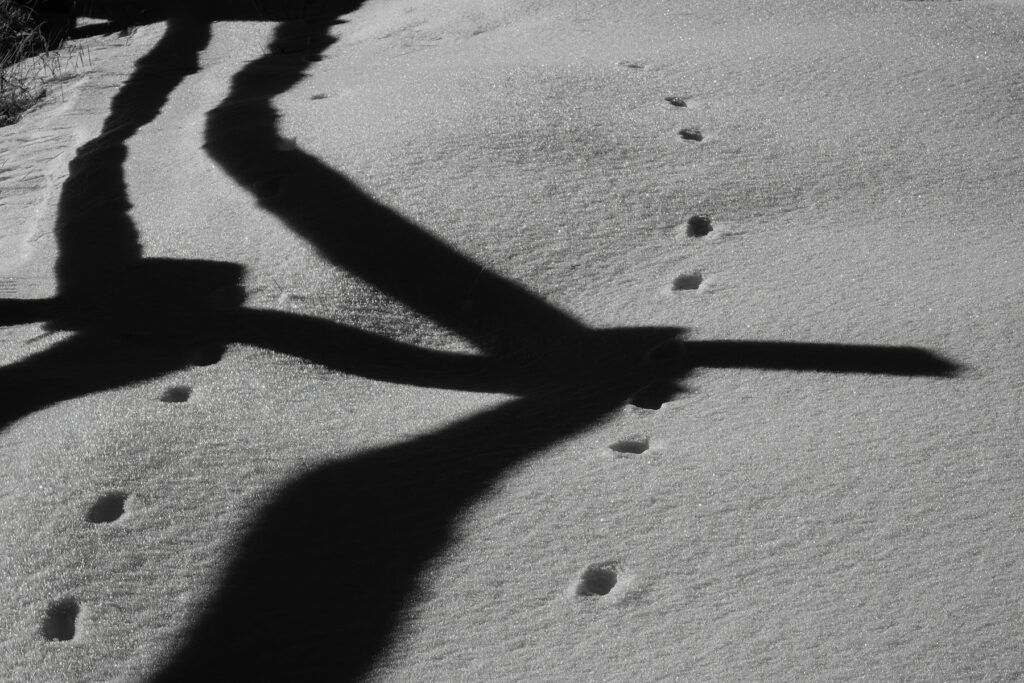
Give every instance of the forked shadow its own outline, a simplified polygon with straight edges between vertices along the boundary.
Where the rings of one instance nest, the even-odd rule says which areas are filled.
[[[62,187],[55,228],[58,251],[56,264],[57,296],[43,300],[0,299],[0,326],[44,321],[47,331],[71,331],[75,335],[19,362],[0,368],[0,431],[23,416],[63,400],[142,381],[189,365],[190,351],[165,345],[159,334],[141,333],[136,320],[141,316],[151,321],[143,327],[154,328],[162,316],[159,303],[176,300],[175,292],[149,286],[148,278],[137,275],[148,267],[131,217],[123,165],[127,152],[127,142],[143,125],[155,119],[169,95],[186,76],[198,70],[198,54],[208,43],[210,27],[207,23],[182,20],[170,22],[164,36],[136,65],[132,75],[114,98],[99,135],[79,148],[69,166],[69,176]],[[181,281],[207,283],[200,271],[209,270],[200,261],[182,267]],[[240,277],[241,268],[226,263],[226,281]]]
[[[422,588],[420,570],[447,545],[453,521],[510,468],[546,447],[596,424],[641,391],[669,399],[677,383],[697,366],[945,376],[955,372],[954,365],[922,349],[776,342],[706,341],[682,345],[674,328],[590,329],[520,287],[482,268],[365,194],[332,168],[279,139],[271,99],[298,83],[307,64],[302,55],[284,54],[273,45],[302,38],[317,51],[331,42],[323,25],[282,23],[267,55],[248,64],[234,79],[228,98],[208,116],[207,148],[213,158],[251,193],[273,181],[277,193],[259,196],[260,204],[319,249],[321,254],[428,317],[471,339],[518,380],[505,379],[523,397],[410,441],[331,462],[287,484],[253,523],[211,602],[157,680],[352,680],[366,673],[394,633],[404,604]]]
[[[27,414],[59,402],[152,379],[218,357],[228,343],[248,343],[295,355],[333,369],[383,380],[484,391],[515,391],[513,375],[488,358],[423,349],[362,330],[297,314],[243,308],[242,266],[224,262],[144,257],[133,220],[124,173],[128,142],[141,127],[154,120],[173,91],[186,77],[199,71],[198,56],[209,42],[211,23],[193,13],[172,17],[162,38],[137,64],[133,74],[115,96],[100,134],[77,150],[61,193],[55,230],[58,255],[56,264],[57,294],[53,299],[0,299],[0,326],[42,322],[49,332],[70,332],[73,336],[0,370],[0,431]]]

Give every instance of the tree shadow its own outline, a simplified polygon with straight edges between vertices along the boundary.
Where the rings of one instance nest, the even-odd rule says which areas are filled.
[[[72,331],[76,335],[12,365],[0,368],[0,383],[5,389],[0,399],[0,431],[24,415],[64,400],[149,379],[189,365],[190,351],[163,343],[164,317],[162,306],[167,304],[182,317],[188,317],[187,304],[163,278],[151,283],[154,260],[144,260],[130,212],[123,167],[127,152],[126,142],[144,125],[155,118],[173,89],[189,74],[198,70],[198,55],[209,40],[209,24],[179,19],[170,23],[163,38],[137,63],[133,74],[114,98],[100,134],[77,150],[61,192],[55,229],[58,254],[56,265],[57,296],[46,300],[0,300],[0,325],[43,322],[48,331]],[[190,299],[212,279],[218,284],[239,280],[242,268],[233,264],[182,262],[180,277],[171,278],[190,284]]]
[[[56,265],[57,295],[51,299],[0,299],[0,325],[44,322],[48,332],[71,332],[74,336],[17,363],[0,368],[0,431],[25,415],[58,402],[151,379],[217,358],[226,343],[251,343],[292,354],[334,369],[385,380],[430,386],[455,386],[468,390],[489,390],[516,382],[509,372],[485,357],[423,349],[351,327],[294,314],[243,308],[242,265],[200,260],[144,258],[130,210],[123,166],[130,137],[157,116],[170,94],[184,78],[198,71],[198,56],[209,41],[210,21],[191,13],[173,16],[162,39],[137,63],[134,72],[114,98],[100,134],[77,150],[61,193],[55,230],[58,253]]]
[[[680,380],[696,365],[941,376],[955,371],[951,364],[921,349],[731,341],[679,342],[679,328],[591,329],[514,284],[481,267],[363,193],[341,174],[279,138],[271,99],[298,83],[310,56],[280,49],[296,42],[321,52],[331,41],[322,25],[282,23],[266,56],[252,62],[235,76],[229,96],[208,115],[207,152],[240,184],[258,196],[260,204],[320,250],[322,255],[422,314],[472,340],[486,354],[505,363],[519,380],[504,385],[523,397],[408,442],[363,453],[321,467],[286,485],[273,503],[262,510],[212,600],[158,681],[188,681],[198,676],[300,680],[350,680],[366,673],[391,636],[403,605],[418,591],[421,568],[447,544],[453,520],[512,466],[550,445],[595,424],[628,401],[654,408],[673,397]],[[278,190],[269,196],[255,191],[270,184]]]
[[[214,358],[226,344],[246,343],[294,355],[339,371],[392,382],[516,395],[504,404],[409,441],[331,462],[283,486],[273,502],[260,512],[211,601],[155,680],[353,680],[366,672],[392,636],[400,610],[417,591],[422,567],[445,547],[452,522],[511,467],[549,446],[596,424],[627,402],[653,408],[672,398],[691,369],[700,366],[950,376],[957,367],[924,349],[751,341],[681,341],[681,328],[592,329],[516,284],[493,273],[363,193],[342,174],[279,138],[272,98],[291,89],[331,42],[329,26],[359,2],[314,3],[321,11],[280,23],[266,54],[246,65],[234,78],[224,102],[207,115],[206,148],[212,158],[267,209],[331,261],[419,313],[474,342],[481,354],[450,353],[416,347],[352,327],[297,314],[245,308],[241,265],[214,261],[145,258],[131,217],[123,170],[127,140],[157,115],[172,91],[196,66],[210,36],[210,15],[169,12],[167,33],[142,60],[115,99],[101,134],[78,150],[61,197],[56,228],[58,296],[47,300],[0,300],[0,325],[37,321],[71,335],[46,350],[0,370],[0,430],[21,417],[61,401],[144,381]],[[251,3],[275,9],[281,17],[293,11],[296,3]],[[277,192],[256,192],[269,183]]]

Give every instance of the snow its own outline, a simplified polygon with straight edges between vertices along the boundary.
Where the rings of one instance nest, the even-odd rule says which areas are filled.
[[[238,21],[183,23],[150,69],[153,75],[126,90],[136,62],[161,45],[165,23],[81,41],[91,58],[59,96],[0,134],[0,299],[42,299],[73,290],[53,269],[78,277],[81,308],[46,321],[0,326],[0,669],[13,681],[336,679],[365,670],[368,680],[1006,680],[1024,673],[1024,540],[1022,530],[1024,186],[1021,59],[1024,6],[1018,1],[729,1],[547,2],[370,0],[335,25]],[[823,371],[846,362],[880,371],[893,347],[915,347],[956,364],[956,373],[925,363],[916,373]],[[128,236],[146,257],[134,274],[110,276],[103,269]],[[101,146],[123,135],[127,153],[82,155],[78,185],[66,183],[77,152],[108,127]],[[683,327],[684,355],[643,356]],[[799,347],[715,344],[725,340],[801,342]],[[887,347],[877,352],[807,343]],[[128,211],[117,208],[121,172]]]

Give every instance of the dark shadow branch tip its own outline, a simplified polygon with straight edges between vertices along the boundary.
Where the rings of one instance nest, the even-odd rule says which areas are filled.
[[[56,299],[0,299],[0,326],[4,326],[33,323],[46,321],[55,315],[57,308]]]
[[[687,363],[692,367],[744,368],[770,370],[811,371],[837,373],[881,374],[899,376],[955,377],[963,371],[963,367],[929,350],[911,346],[880,346],[770,341],[708,340],[687,343]]]

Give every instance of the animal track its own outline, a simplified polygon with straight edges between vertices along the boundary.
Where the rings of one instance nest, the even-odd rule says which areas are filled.
[[[170,387],[160,396],[160,401],[167,403],[182,403],[188,401],[191,395],[192,391],[190,387],[181,385],[181,386]]]
[[[608,562],[604,563],[591,564],[583,571],[578,580],[575,592],[577,596],[600,596],[607,595],[617,585],[619,578],[619,571],[617,562]]]
[[[691,128],[684,128],[679,131],[679,135],[685,140],[699,142],[704,139],[704,135],[698,130]]]
[[[668,103],[675,107],[686,107],[688,106],[686,101],[683,97],[679,96],[671,96],[664,98]]]
[[[73,598],[67,597],[49,604],[40,629],[42,636],[48,640],[68,641],[74,639],[76,628],[76,620],[80,610],[79,603]]]
[[[311,100],[321,100],[326,99],[328,98],[328,94],[324,93],[318,93],[311,96]]]
[[[703,281],[703,277],[699,271],[694,273],[682,274],[676,277],[671,284],[674,291],[693,290],[698,290]]]
[[[86,520],[91,523],[110,523],[115,521],[123,515],[125,503],[127,499],[128,495],[122,492],[110,492],[99,497],[86,514]]]
[[[642,436],[633,436],[618,441],[608,446],[611,450],[617,453],[625,455],[637,455],[645,452],[650,448],[649,438]]]
[[[640,61],[628,60],[625,60],[618,62],[619,65],[630,69],[645,69],[646,65]]]
[[[713,230],[711,217],[706,215],[694,215],[688,219],[687,223],[686,232],[687,236],[694,237],[703,237],[709,234]]]

